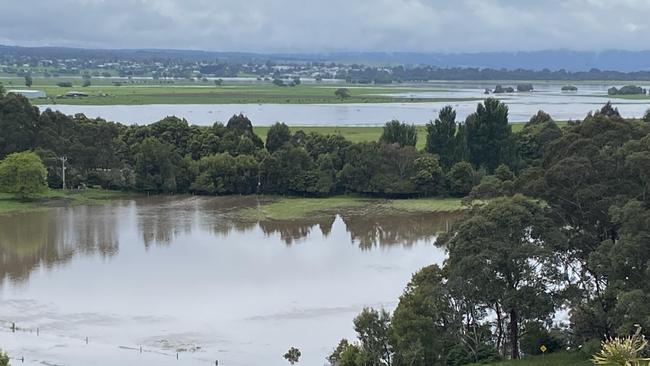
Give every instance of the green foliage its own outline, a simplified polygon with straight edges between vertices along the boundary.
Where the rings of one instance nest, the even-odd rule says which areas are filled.
[[[485,167],[490,173],[501,164],[508,164],[511,160],[513,152],[513,142],[511,128],[508,122],[508,107],[497,99],[489,98],[482,103],[478,104],[476,112],[468,116],[466,120],[467,145],[469,153],[469,160],[475,167]]]
[[[8,155],[5,159],[0,162],[0,192],[10,193],[23,200],[35,198],[47,191],[46,179],[47,171],[38,155],[32,152],[22,152]]]
[[[347,99],[351,97],[349,90],[346,88],[338,88],[334,93],[335,96],[340,99],[343,100]]]
[[[10,366],[9,360],[9,356],[5,353],[0,350],[0,366]]]
[[[430,153],[437,154],[440,158],[441,165],[446,169],[450,168],[457,159],[457,142],[456,137],[457,125],[455,119],[457,114],[451,106],[446,106],[440,110],[439,115],[435,122],[431,122],[426,125],[427,134],[425,150]]]
[[[73,86],[74,85],[70,82],[61,82],[57,83],[57,86],[63,88],[69,88]]]
[[[332,364],[332,366],[364,366],[366,365],[363,353],[359,346],[355,344],[352,344],[345,349],[341,354],[340,359],[337,364]]]
[[[452,196],[463,197],[469,194],[473,188],[476,174],[471,164],[467,162],[462,161],[455,164],[450,170],[447,175],[447,179],[449,186],[449,191]]]
[[[518,84],[516,88],[517,91],[520,92],[532,92],[534,89],[533,84],[529,83],[525,83],[527,84]]]
[[[25,75],[24,79],[25,85],[30,89],[33,84],[33,80],[31,75]]]
[[[524,355],[538,355],[543,353],[540,348],[543,345],[546,349],[546,354],[564,350],[568,346],[566,337],[564,337],[559,329],[547,329],[541,322],[531,321],[524,324],[520,342],[521,350]]]
[[[182,163],[182,159],[180,155],[175,152],[172,145],[161,141],[157,138],[151,137],[147,137],[135,147],[135,170],[136,188],[142,191],[158,193],[167,192],[174,192],[179,188],[177,182],[178,168]]]
[[[276,151],[291,140],[291,133],[288,126],[286,124],[278,122],[270,127],[267,134],[266,143],[266,147],[269,152],[272,153]]]
[[[414,172],[413,181],[415,183],[417,191],[421,192],[425,195],[427,195],[439,193],[443,185],[443,172],[438,162],[437,156],[428,154],[416,158],[413,162],[413,168]]]
[[[458,342],[458,319],[454,317],[453,312],[452,296],[445,284],[446,280],[443,272],[436,264],[422,269],[415,274],[407,286],[394,313],[390,332],[391,340],[395,353],[393,357],[395,364],[399,364],[419,366],[432,365],[446,365],[445,359],[450,351]]]
[[[196,170],[197,176],[191,186],[191,190],[196,193],[203,194],[219,195],[238,194],[251,194],[256,192],[258,181],[258,164],[254,157],[245,155],[234,157],[226,152],[220,154],[205,156],[198,161]]]
[[[521,159],[528,165],[537,165],[551,142],[560,137],[562,134],[561,130],[549,115],[542,111],[538,111],[538,113],[527,122],[521,132],[517,136],[517,146]]]
[[[628,85],[624,86],[619,89],[615,87],[612,87],[608,89],[608,95],[629,95],[646,94],[646,90],[642,88],[635,85]]]
[[[493,175],[488,175],[483,177],[482,176],[480,183],[473,187],[469,195],[473,199],[489,199],[507,195],[511,195],[514,187],[512,181],[504,181]]]
[[[360,344],[361,353],[364,361],[364,365],[390,365],[392,353],[388,334],[391,320],[390,315],[387,311],[383,310],[379,311],[369,308],[364,308],[362,312],[353,320],[354,328],[357,333]]]
[[[300,356],[301,358],[301,354],[300,350],[294,347],[291,347],[284,355],[283,357],[292,365],[299,362]]]
[[[450,285],[456,286],[462,294],[476,303],[492,309],[496,312],[499,332],[497,338],[502,339],[506,334],[504,330],[507,323],[512,359],[519,359],[519,338],[522,320],[546,320],[554,312],[554,281],[560,278],[557,259],[553,254],[554,246],[562,242],[562,238],[548,211],[538,203],[522,196],[495,199],[483,206],[478,206],[472,211],[471,215],[454,226],[453,230],[438,238],[438,244],[447,246],[449,253],[447,264]],[[497,349],[501,345],[497,341]]]
[[[379,141],[386,144],[397,144],[402,147],[409,146],[415,146],[417,141],[417,131],[415,125],[409,125],[405,123],[402,123],[396,120],[391,121],[386,123]]]

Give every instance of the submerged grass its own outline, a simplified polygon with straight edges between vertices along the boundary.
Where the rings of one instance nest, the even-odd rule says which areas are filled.
[[[409,212],[449,212],[458,211],[463,209],[462,200],[458,198],[420,198],[416,199],[388,200],[384,205],[390,208],[397,210]]]
[[[337,213],[350,210],[359,212],[383,214],[449,212],[459,211],[463,209],[460,199],[440,198],[406,199],[384,199],[350,196],[337,196],[328,198],[295,198],[283,197],[273,199],[254,208],[247,208],[240,211],[239,216],[244,219],[253,221],[268,220],[290,220],[312,218],[319,215]]]
[[[269,203],[264,203],[255,208],[248,208],[240,211],[239,216],[248,220],[286,220],[306,218],[312,215],[319,213],[331,212],[340,209],[356,207],[363,205],[369,201],[358,197],[346,196],[336,196],[338,197],[320,198],[287,198],[285,197],[271,200]]]

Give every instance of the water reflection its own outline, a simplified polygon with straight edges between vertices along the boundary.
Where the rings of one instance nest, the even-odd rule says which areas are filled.
[[[111,258],[120,252],[120,233],[131,230],[131,224],[135,222],[136,234],[146,249],[155,246],[168,246],[179,237],[199,230],[215,238],[253,231],[257,229],[267,237],[276,235],[288,246],[303,242],[316,232],[326,238],[330,234],[338,215],[318,215],[310,219],[249,221],[240,219],[236,213],[243,208],[255,207],[264,202],[255,197],[150,197],[116,202],[108,205],[69,207],[0,216],[0,285],[6,281],[17,283],[25,282],[34,270],[42,267],[49,268],[66,263],[76,256]],[[455,218],[454,214],[395,214],[343,212],[340,216],[351,243],[363,250],[369,250],[373,248],[400,245],[408,247],[421,240],[433,241],[437,233],[444,231]]]
[[[91,207],[82,206],[13,214],[0,216],[0,284],[7,279],[13,282],[22,282],[27,280],[31,271],[40,266],[49,268],[68,261],[77,253],[84,255],[93,255],[97,254],[103,257],[110,257],[118,253],[119,249],[117,218],[120,205]]]

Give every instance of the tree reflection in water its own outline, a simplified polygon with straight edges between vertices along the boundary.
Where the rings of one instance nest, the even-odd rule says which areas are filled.
[[[344,211],[339,214],[320,214],[308,219],[251,221],[239,218],[237,212],[243,208],[255,207],[260,204],[260,199],[252,196],[242,197],[175,197],[163,196],[113,202],[108,205],[67,207],[6,215],[0,215],[0,285],[7,280],[13,283],[19,283],[27,280],[32,272],[40,267],[51,268],[68,262],[77,255],[90,256],[99,255],[108,259],[117,254],[120,248],[120,233],[129,231],[133,223],[145,247],[172,245],[175,239],[196,230],[206,231],[217,239],[235,232],[242,233],[258,230],[266,236],[278,235],[288,246],[305,240],[316,231],[326,237],[330,234],[338,216],[350,236],[350,242],[364,250],[380,247],[399,245],[410,246],[421,240],[433,241],[437,234],[444,231],[458,215],[446,213],[405,214]]]

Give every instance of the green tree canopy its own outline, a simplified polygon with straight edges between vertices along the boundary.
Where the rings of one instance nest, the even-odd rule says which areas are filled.
[[[476,112],[468,116],[466,120],[466,133],[467,145],[469,153],[469,161],[476,167],[485,167],[490,173],[499,165],[503,163],[507,164],[511,163],[513,148],[513,144],[511,128],[508,122],[508,107],[496,98],[488,98],[483,103],[479,103],[477,107]]]
[[[402,147],[407,146],[415,146],[417,142],[417,131],[415,126],[406,124],[396,120],[391,121],[386,123],[379,141],[388,144],[397,144]]]
[[[20,199],[29,199],[34,198],[47,191],[46,178],[47,180],[47,171],[38,155],[32,152],[22,152],[8,155],[5,159],[0,162],[0,191],[13,194]]]
[[[266,147],[269,152],[272,153],[276,151],[282,147],[286,143],[290,142],[291,138],[291,133],[289,127],[283,123],[277,122],[269,128],[267,135],[266,143]]]
[[[427,135],[425,150],[430,153],[437,154],[440,158],[441,165],[446,169],[452,166],[456,159],[457,142],[456,137],[457,125],[456,120],[456,113],[452,106],[446,106],[440,110],[438,118],[434,122],[430,122],[426,125]]]
[[[447,246],[449,253],[447,268],[451,285],[476,303],[493,310],[497,318],[498,340],[508,334],[511,358],[515,359],[519,358],[519,336],[523,320],[546,320],[554,311],[554,294],[557,290],[556,284],[560,279],[557,260],[553,250],[563,241],[557,223],[552,220],[548,211],[539,203],[519,195],[511,198],[496,199],[485,205],[476,207],[468,218],[455,225],[453,229],[438,239],[438,244]],[[509,330],[505,332],[505,319]]]
[[[301,356],[301,351],[295,347],[291,347],[284,355],[283,357],[292,365],[299,362],[299,360]]]

